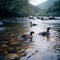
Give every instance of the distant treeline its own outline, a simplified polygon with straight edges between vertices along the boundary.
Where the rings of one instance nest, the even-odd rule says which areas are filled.
[[[35,7],[34,7],[28,3],[28,0],[0,0],[0,17],[11,17],[15,16],[13,17],[18,16],[23,16],[21,17],[25,16],[34,15],[34,11],[33,11]],[[38,10],[38,9],[37,8],[37,10]]]
[[[44,16],[42,15],[47,16],[51,16],[49,15],[56,16],[60,16],[60,0],[54,3],[54,5],[53,5],[47,9],[41,10],[43,9],[41,9],[36,6],[32,6],[31,3],[30,5],[28,1],[30,0],[0,0],[0,17],[21,17],[33,15],[37,15]]]
[[[58,0],[58,1],[53,4],[55,5],[52,5],[52,6],[48,8],[47,13],[49,15],[56,16],[60,16],[60,0]]]
[[[40,16],[60,16],[60,0],[57,1],[51,6],[47,9],[42,9],[39,13]]]

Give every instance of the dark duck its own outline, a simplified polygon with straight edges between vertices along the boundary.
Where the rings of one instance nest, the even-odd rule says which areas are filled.
[[[40,33],[38,34],[41,35],[45,37],[48,37],[50,34],[49,29],[50,31],[51,27],[49,27],[46,29],[48,30]]]
[[[32,26],[36,26],[38,24],[32,24],[34,23],[30,22],[30,28]]]
[[[25,40],[25,41],[28,40],[32,41],[33,36],[34,32],[32,31],[31,30],[30,35],[28,35],[24,34],[20,36],[20,39]]]

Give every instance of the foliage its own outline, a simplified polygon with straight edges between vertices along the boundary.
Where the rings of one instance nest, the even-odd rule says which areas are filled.
[[[52,4],[52,6],[48,8],[47,13],[49,15],[56,16],[60,16],[60,0],[56,2],[55,2],[53,6]]]
[[[31,11],[32,13],[32,8],[30,7],[32,7],[28,2],[28,0],[0,0],[0,17],[6,17],[19,16],[26,16],[32,14]]]
[[[46,12],[48,10],[44,9],[40,9],[39,15],[42,16],[46,16],[47,15]]]

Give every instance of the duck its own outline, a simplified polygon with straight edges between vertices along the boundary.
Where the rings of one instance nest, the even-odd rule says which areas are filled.
[[[31,31],[29,35],[23,34],[19,36],[19,39],[27,41],[25,40],[28,40],[32,41],[33,36],[34,32],[35,31]]]
[[[30,22],[30,26],[36,26],[38,24],[32,24],[34,23]]]
[[[46,29],[48,30],[40,33],[38,34],[41,35],[44,37],[48,37],[50,34],[49,29],[50,31],[51,27],[49,27]]]

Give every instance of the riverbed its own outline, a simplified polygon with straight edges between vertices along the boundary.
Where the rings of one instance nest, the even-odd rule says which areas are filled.
[[[5,26],[7,29],[5,32],[0,35],[1,38],[5,39],[5,40],[9,38],[9,36],[16,34],[25,34],[23,33],[28,34],[32,31],[34,31],[34,33],[33,37],[32,42],[28,41],[28,42],[23,41],[19,41],[18,38],[18,36],[12,37],[9,42],[9,44],[11,40],[13,40],[12,42],[14,43],[14,40],[19,42],[22,42],[20,46],[22,47],[20,48],[24,50],[24,52],[20,53],[22,55],[20,55],[16,52],[13,54],[17,54],[20,58],[20,60],[59,60],[60,58],[60,43],[59,45],[60,41],[60,20],[43,20],[43,21],[39,19],[33,19],[35,20],[26,18],[25,20],[18,19],[18,23],[14,23],[13,25],[13,23],[9,23],[5,24]],[[50,35],[49,38],[41,36],[40,34],[39,36],[39,33],[47,30],[47,27],[51,27],[50,31]],[[32,22],[32,23],[37,25],[35,26],[30,26],[30,22]],[[10,54],[10,52],[5,54],[7,56],[9,54]],[[22,53],[23,53],[27,54],[23,56]],[[12,47],[12,44],[11,46],[9,45],[9,47]],[[1,47],[0,49],[1,51]]]

